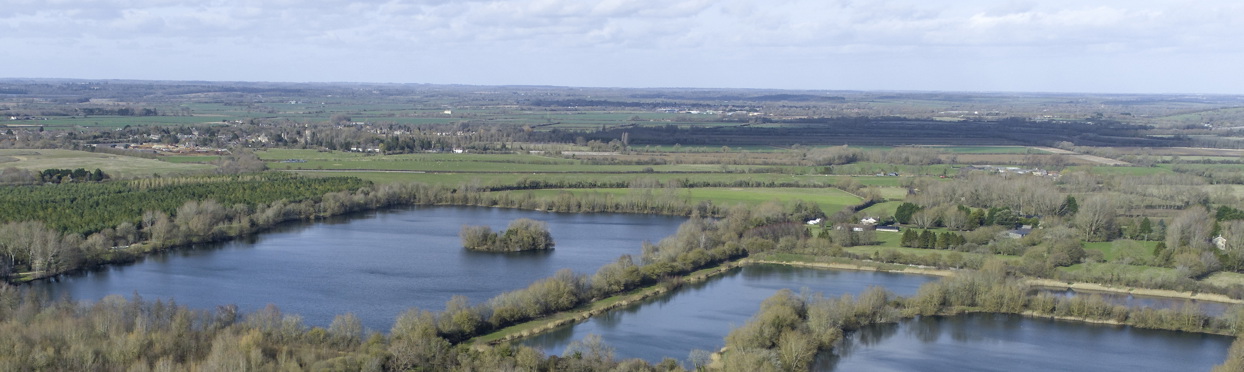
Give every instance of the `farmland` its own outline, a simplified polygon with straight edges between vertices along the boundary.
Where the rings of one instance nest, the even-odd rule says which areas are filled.
[[[32,149],[26,150],[0,149],[0,168],[12,167],[34,171],[40,171],[51,168],[66,169],[83,168],[92,170],[98,168],[116,178],[128,178],[149,177],[153,175],[167,176],[181,174],[199,173],[212,170],[215,166],[204,164],[184,164],[118,155],[69,150],[49,149]]]
[[[1124,292],[1136,289],[1212,294],[1234,301],[1244,300],[1244,154],[1234,133],[1191,122],[1211,117],[1226,121],[1241,114],[1232,98],[1137,100],[1125,107],[1107,103],[1135,97],[932,93],[798,92],[787,94],[726,90],[634,90],[602,88],[245,84],[221,90],[217,83],[131,85],[31,84],[0,98],[7,121],[0,132],[0,181],[6,182],[8,220],[0,228],[0,272],[15,283],[141,259],[144,255],[202,243],[244,238],[286,222],[370,216],[363,212],[406,206],[508,208],[537,216],[555,212],[662,214],[690,221],[671,237],[590,273],[557,274],[491,300],[455,298],[442,313],[414,312],[399,324],[420,329],[376,342],[407,347],[411,338],[466,350],[472,338],[528,321],[567,319],[564,311],[595,308],[594,300],[680,287],[690,274],[718,272],[748,256],[897,268],[911,266],[957,273],[940,290],[916,295],[932,304],[966,301],[933,316],[981,310],[991,304],[948,293],[987,281],[990,289],[1026,297],[1021,286],[999,287],[1028,280],[1088,283]],[[1189,321],[1143,323],[1119,312],[1113,320],[1146,327],[1201,332],[1226,332],[1228,320],[1166,316]],[[101,169],[114,179],[47,173],[40,171],[72,168]],[[889,298],[877,306],[908,306],[906,301]],[[274,333],[254,336],[280,345]],[[1034,304],[1047,298],[1017,297]],[[397,355],[380,346],[377,354]]]

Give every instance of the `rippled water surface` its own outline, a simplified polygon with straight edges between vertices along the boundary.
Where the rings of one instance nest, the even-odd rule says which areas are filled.
[[[522,210],[470,207],[423,207],[360,214],[312,223],[295,223],[246,239],[152,256],[136,264],[112,267],[33,284],[57,297],[67,295],[80,300],[97,300],[112,293],[127,296],[137,293],[147,299],[170,299],[195,308],[211,309],[223,304],[236,304],[244,311],[253,311],[272,303],[287,313],[301,315],[308,324],[326,326],[335,315],[353,312],[370,328],[386,332],[398,314],[411,307],[440,311],[453,294],[467,295],[473,302],[482,301],[506,291],[522,288],[563,268],[589,274],[624,254],[639,255],[643,240],[655,242],[674,233],[685,218],[627,214],[558,214]],[[482,253],[463,250],[458,234],[462,225],[486,225],[501,231],[514,219],[526,217],[547,222],[556,244],[553,251],[529,253]]]
[[[951,317],[927,317],[889,324],[871,326],[850,334],[848,340],[831,355],[823,354],[814,370],[823,371],[1064,371],[1207,371],[1224,361],[1233,338],[1222,336],[1144,329],[1022,317],[1015,315],[973,314]]]

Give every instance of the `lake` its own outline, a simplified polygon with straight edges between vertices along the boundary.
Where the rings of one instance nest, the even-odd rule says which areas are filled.
[[[1223,362],[1233,337],[1082,323],[999,314],[970,314],[951,317],[923,317],[894,324],[873,325],[849,334],[847,339],[831,353],[822,353],[814,369],[818,371],[1001,371],[1206,371]]]
[[[398,314],[412,307],[438,311],[455,294],[465,295],[475,303],[526,286],[563,268],[589,274],[624,254],[639,255],[642,241],[656,241],[673,234],[686,218],[627,214],[562,214],[478,207],[416,207],[343,216],[315,222],[289,223],[264,233],[225,243],[211,244],[154,255],[134,264],[113,266],[30,284],[52,295],[94,301],[109,295],[140,295],[146,299],[173,299],[192,308],[211,309],[223,304],[236,304],[247,313],[272,304],[312,325],[327,326],[335,315],[354,312],[372,330],[387,331]],[[817,365],[819,370],[997,370],[997,366],[1031,365],[1040,370],[1098,370],[1149,362],[1140,370],[1201,369],[1222,362],[1231,339],[1224,337],[990,315],[948,318],[928,317],[856,331],[834,354],[823,354]],[[521,341],[558,355],[573,341],[596,333],[623,358],[641,358],[655,362],[667,357],[685,361],[692,350],[718,350],[731,329],[746,322],[759,308],[760,302],[782,289],[822,293],[833,297],[861,293],[870,286],[882,286],[900,295],[913,295],[921,284],[939,279],[931,276],[864,271],[827,270],[765,264],[746,266],[643,302]],[[547,221],[557,246],[549,252],[485,253],[463,250],[458,234],[462,225],[487,225],[498,231],[519,217]],[[1191,360],[1204,361],[1203,365],[1177,362]]]
[[[285,313],[299,315],[310,325],[327,326],[337,314],[355,313],[369,329],[387,332],[398,315],[410,307],[439,311],[454,294],[466,295],[474,304],[549,276],[564,267],[588,275],[626,253],[638,257],[644,240],[655,242],[673,234],[686,218],[635,214],[571,214],[479,207],[415,207],[342,216],[314,222],[289,223],[244,239],[157,254],[133,264],[114,266],[34,283],[30,286],[53,295],[93,301],[114,294],[129,296],[136,293],[148,300],[170,299],[192,308],[211,309],[224,304],[235,304],[248,313],[273,303]],[[546,221],[557,245],[552,251],[509,253],[474,252],[463,249],[458,233],[463,225],[488,225],[498,232],[518,217]]]
[[[760,303],[782,289],[790,289],[797,292],[822,293],[829,298],[848,294],[857,295],[871,286],[881,286],[899,295],[914,295],[921,284],[940,279],[932,276],[867,271],[815,269],[772,264],[758,264],[743,267],[699,283],[690,284],[637,305],[611,311],[578,324],[565,326],[521,341],[525,345],[541,348],[551,355],[560,355],[569,344],[590,334],[600,335],[607,345],[614,348],[619,358],[640,358],[655,362],[667,357],[685,361],[693,349],[716,351],[724,345],[724,337],[735,327],[742,325],[759,310]]]

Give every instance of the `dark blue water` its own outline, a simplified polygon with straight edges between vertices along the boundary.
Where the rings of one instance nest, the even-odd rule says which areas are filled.
[[[560,214],[521,210],[474,207],[424,207],[359,214],[313,223],[290,224],[252,238],[152,256],[136,264],[117,266],[32,284],[55,295],[93,301],[112,294],[128,296],[137,293],[147,299],[171,299],[193,308],[212,309],[221,304],[235,304],[248,313],[274,303],[286,314],[299,314],[307,324],[327,326],[337,314],[355,313],[368,328],[386,332],[400,313],[411,307],[440,311],[452,296],[459,293],[478,303],[506,291],[522,288],[563,268],[589,274],[624,254],[640,255],[642,241],[657,241],[674,233],[685,218],[627,214]],[[488,225],[500,231],[517,218],[530,218],[547,222],[556,244],[555,249],[547,252],[501,253],[474,252],[463,249],[458,234],[463,225]]]
[[[1206,371],[1223,362],[1233,337],[1142,329],[1123,326],[1110,326],[997,314],[971,314],[952,317],[925,317],[892,324],[873,325],[853,333],[831,353],[822,353],[814,371],[1084,371]]]
[[[797,292],[822,293],[827,297],[837,297],[846,294],[857,295],[872,286],[881,286],[900,295],[913,295],[921,284],[939,279],[931,276],[866,271],[814,269],[765,264],[747,266],[700,283],[686,285],[670,293],[631,307],[611,311],[579,324],[567,326],[523,340],[522,344],[542,348],[547,354],[560,355],[569,344],[590,334],[600,335],[606,344],[614,348],[618,358],[640,358],[655,362],[667,357],[685,361],[694,349],[717,351],[724,345],[724,338],[734,328],[743,324],[759,310],[760,303],[782,289],[790,289]]]

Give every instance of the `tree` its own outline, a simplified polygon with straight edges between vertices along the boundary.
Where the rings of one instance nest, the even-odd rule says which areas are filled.
[[[1114,203],[1110,198],[1103,196],[1096,196],[1087,200],[1082,208],[1075,214],[1074,221],[1075,225],[1080,228],[1086,240],[1093,241],[1107,241],[1114,237],[1117,232],[1116,219],[1116,208]]]
[[[1189,247],[1195,250],[1209,249],[1212,227],[1212,219],[1208,211],[1200,206],[1195,206],[1186,210],[1176,217],[1166,228],[1165,241],[1167,247],[1176,250],[1185,247]]]
[[[1148,217],[1144,217],[1140,223],[1135,235],[1135,237],[1141,240],[1149,240],[1151,235],[1153,234],[1153,227],[1151,221]]]
[[[1237,271],[1244,268],[1244,220],[1234,220],[1223,223],[1222,233],[1223,243],[1222,249],[1223,257],[1222,263],[1229,270]]]
[[[903,247],[916,247],[919,243],[920,236],[917,234],[914,229],[905,229],[901,239],[900,245]]]
[[[910,223],[912,217],[914,213],[920,210],[922,208],[912,203],[906,202],[899,205],[896,211],[894,216],[896,221],[901,224],[905,224]]]
[[[925,209],[915,212],[910,218],[911,222],[921,228],[927,229],[935,226],[940,217],[938,211],[934,210]]]
[[[917,248],[935,248],[936,241],[935,234],[930,230],[924,230],[920,235],[920,244]]]
[[[1071,216],[1076,215],[1079,209],[1079,206],[1075,197],[1071,195],[1068,195],[1065,200],[1060,206],[1058,210],[1058,215],[1063,216]]]

